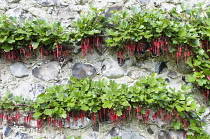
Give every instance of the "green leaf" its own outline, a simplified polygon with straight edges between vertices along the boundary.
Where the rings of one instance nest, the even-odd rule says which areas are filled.
[[[180,129],[181,123],[178,121],[174,121],[172,124],[172,125],[176,131],[177,130]]]
[[[86,105],[82,105],[81,108],[81,110],[88,111],[89,109],[90,108]]]
[[[187,77],[186,81],[189,82],[195,82],[196,78],[197,77],[191,75]]]
[[[188,35],[187,34],[187,33],[186,29],[181,29],[178,31],[178,35],[181,37]]]
[[[122,111],[119,110],[115,113],[119,116],[123,115],[122,114]]]
[[[103,107],[104,108],[111,108],[112,107],[112,103],[110,101],[106,100],[104,100],[103,104],[104,102]]]
[[[207,75],[210,75],[210,70],[204,69],[203,68],[203,72]]]
[[[186,110],[184,108],[178,105],[176,105],[177,110],[180,112]]]
[[[38,48],[39,44],[39,42],[34,42],[32,43],[33,49],[34,49]]]
[[[41,116],[43,114],[38,111],[36,111],[33,115],[33,117],[37,118]]]
[[[193,101],[190,105],[191,110],[195,110],[199,107],[199,103],[198,105],[196,101]]]
[[[201,44],[199,39],[195,39],[194,41],[190,42],[190,45],[196,47],[196,46],[200,46],[200,44]]]
[[[82,90],[86,92],[87,91],[89,90],[89,84],[84,84],[83,83]]]
[[[41,104],[45,102],[45,100],[40,98],[37,98],[36,101],[37,103],[41,103]]]
[[[4,43],[7,39],[7,36],[3,36],[5,37],[0,37],[0,43]]]
[[[131,105],[127,102],[129,101],[123,101],[122,105],[125,106],[129,106]]]
[[[13,50],[13,46],[8,44],[4,44],[2,47],[2,49],[6,52],[10,52],[8,51]]]
[[[53,112],[53,110],[51,109],[45,109],[43,113],[46,115],[47,115],[51,116]]]
[[[117,42],[121,40],[122,38],[122,36],[118,37],[114,37],[113,40]]]
[[[59,92],[57,99],[59,101],[63,101],[64,99],[64,94],[60,93]]]
[[[51,93],[56,93],[55,88],[56,87],[49,87],[45,89],[46,92]]]

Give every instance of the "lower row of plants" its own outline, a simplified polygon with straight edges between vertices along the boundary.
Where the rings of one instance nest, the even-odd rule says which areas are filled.
[[[156,74],[152,74],[151,77],[144,77],[131,86],[123,84],[119,84],[111,80],[109,81],[102,79],[98,81],[94,81],[89,78],[82,79],[70,78],[71,84],[55,86],[53,87],[47,88],[45,93],[39,95],[35,101],[25,100],[20,96],[14,97],[9,93],[4,97],[1,100],[0,106],[2,110],[0,117],[0,123],[4,119],[9,121],[11,123],[18,123],[21,116],[20,110],[28,113],[24,117],[24,122],[29,124],[32,119],[36,120],[38,129],[40,129],[45,125],[50,125],[62,128],[65,123],[69,123],[73,121],[77,122],[80,119],[84,120],[85,117],[92,119],[93,123],[99,122],[108,121],[116,125],[126,123],[127,120],[135,117],[139,120],[146,124],[149,123],[156,123],[160,120],[164,121],[168,129],[184,130],[185,135],[189,135],[194,136],[203,134],[202,127],[205,124],[200,121],[199,115],[204,111],[204,108],[199,105],[190,90],[193,86],[182,85],[181,90],[176,90],[172,88],[167,88],[167,82],[162,78],[156,76]]]

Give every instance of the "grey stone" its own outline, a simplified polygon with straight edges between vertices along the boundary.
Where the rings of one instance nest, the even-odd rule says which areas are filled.
[[[29,75],[29,71],[23,63],[19,62],[17,62],[13,63],[10,67],[10,70],[12,74],[16,77],[17,77],[21,78]]]
[[[163,73],[164,72],[168,69],[166,63],[162,61],[158,61],[155,67],[155,72],[159,74]]]
[[[21,1],[19,0],[5,0],[10,3],[15,3]]]
[[[96,74],[96,69],[90,64],[76,63],[75,63],[72,68],[72,76],[78,78],[76,79],[80,79],[93,76]]]
[[[31,137],[27,134],[25,133],[17,132],[14,139],[32,139],[32,137]]]
[[[41,67],[35,67],[32,71],[32,73],[34,76],[35,77],[45,81],[48,81],[56,78],[58,75],[60,67],[59,63],[56,61],[52,61],[54,62],[50,62],[46,64],[41,65]]]
[[[83,118],[85,119],[80,118],[76,121],[70,122],[69,128],[70,127],[72,129],[80,129],[85,128],[91,125],[92,122],[89,118],[85,117]]]
[[[152,0],[138,0],[139,2],[140,3],[144,5],[146,5]]]
[[[153,134],[154,134],[153,130],[151,128],[147,128],[148,133]]]
[[[101,69],[102,75],[108,78],[113,79],[119,78],[123,76],[127,73],[128,68],[132,65],[132,61],[131,60],[127,60],[125,61],[125,65],[124,67],[120,67],[118,64],[117,60],[115,60],[112,58],[109,58],[105,59],[102,63],[102,67]]]
[[[5,126],[3,129],[3,133],[5,137],[7,137],[11,134],[12,130],[12,128],[8,126]]]
[[[176,71],[169,71],[168,74],[169,77],[173,79],[175,79],[179,76],[178,75]]]
[[[37,2],[43,6],[48,7],[57,5],[57,0],[36,0]]]

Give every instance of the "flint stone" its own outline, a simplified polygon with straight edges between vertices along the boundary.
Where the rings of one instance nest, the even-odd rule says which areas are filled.
[[[3,133],[5,137],[7,137],[11,134],[12,130],[12,128],[8,126],[7,126],[3,128]]]
[[[72,68],[72,76],[78,79],[82,79],[88,77],[94,76],[96,73],[96,69],[90,64],[76,63],[75,63]]]
[[[148,133],[153,134],[154,134],[154,131],[150,128],[147,129]]]
[[[29,71],[23,63],[19,62],[17,62],[13,63],[10,67],[10,70],[12,74],[16,77],[17,77],[21,78],[29,75]]]
[[[59,63],[55,61],[45,64],[41,65],[41,67],[35,67],[32,71],[32,73],[34,76],[35,77],[45,81],[48,81],[56,78],[58,75],[60,67]]]
[[[167,66],[165,62],[161,61],[158,61],[155,67],[155,72],[159,74],[160,74],[167,70]]]

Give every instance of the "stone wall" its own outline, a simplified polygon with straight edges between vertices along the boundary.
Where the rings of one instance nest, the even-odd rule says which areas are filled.
[[[0,58],[0,92],[3,96],[7,91],[11,91],[15,95],[22,95],[33,100],[48,87],[68,83],[69,77],[73,76],[79,78],[83,78],[89,76],[95,80],[102,78],[112,79],[119,83],[124,83],[131,85],[136,81],[143,76],[147,76],[154,72],[158,73],[158,76],[165,78],[169,83],[168,87],[179,89],[181,84],[186,83],[184,77],[192,71],[183,61],[178,66],[175,60],[170,60],[164,57],[156,57],[142,58],[141,60],[133,59],[125,59],[123,63],[119,63],[119,59],[115,56],[112,55],[107,50],[101,56],[96,52],[83,58],[80,53],[71,59],[65,59],[61,62],[55,61],[47,57],[42,59],[38,57],[20,62],[10,62]],[[35,121],[32,121],[32,125],[28,129],[24,126],[8,126],[5,122],[0,128],[5,139],[20,139],[37,138],[42,137],[48,139],[63,139],[71,135],[81,136],[84,139],[109,139],[112,137],[122,136],[123,139],[173,139],[181,139],[183,137],[181,132],[169,131],[165,132],[164,125],[161,121],[158,125],[149,124],[145,125],[136,119],[125,125],[114,126],[113,123],[99,123],[93,126],[90,119],[86,118],[84,122],[79,121],[76,123],[72,122],[67,128],[61,130],[49,127],[45,127],[41,132],[37,130]],[[88,3],[98,7],[108,6],[107,7],[121,6],[124,8],[128,8],[134,5],[139,5],[143,8],[152,8],[156,7],[168,10],[175,6],[179,8],[180,4],[184,0],[160,0],[156,1],[150,0],[70,0],[0,0],[0,13],[17,17],[21,20],[24,20],[32,18],[42,18],[51,21],[61,21],[63,25],[70,26],[70,23],[80,15],[88,11]],[[191,5],[199,1],[193,0],[186,0],[185,2]],[[208,121],[209,110],[203,116]],[[201,0],[206,2],[206,5],[210,4],[210,0]],[[207,126],[206,131],[210,128]]]

